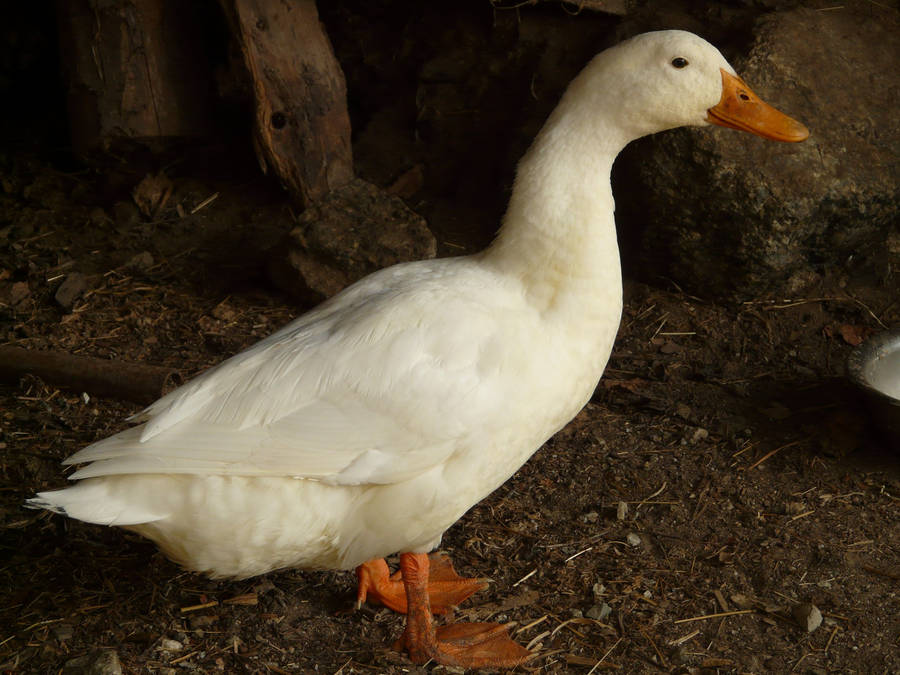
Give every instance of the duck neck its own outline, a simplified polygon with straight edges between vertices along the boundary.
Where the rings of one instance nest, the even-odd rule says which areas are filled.
[[[610,173],[615,157],[628,141],[624,133],[605,129],[598,125],[598,109],[582,110],[577,106],[567,106],[565,97],[519,165],[511,199],[496,241],[482,254],[490,265],[521,283],[532,305],[542,312],[569,311],[588,319],[593,314],[609,316],[610,305],[621,308],[622,294],[620,260],[614,220],[614,203],[610,182]]]

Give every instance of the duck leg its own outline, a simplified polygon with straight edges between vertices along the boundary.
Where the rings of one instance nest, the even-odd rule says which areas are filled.
[[[438,615],[447,613],[474,593],[487,587],[488,581],[484,579],[462,577],[457,574],[448,555],[444,553],[435,553],[428,556],[430,571],[428,578],[428,593],[432,614]],[[376,601],[399,613],[407,613],[407,594],[400,571],[391,574],[384,559],[379,558],[367,562],[357,567],[356,571],[358,579],[357,608],[368,599]]]
[[[490,623],[461,623],[435,628],[429,598],[430,561],[428,555],[405,553],[400,556],[400,570],[407,597],[407,623],[403,634],[394,648],[406,650],[414,663],[420,664],[432,660],[438,663],[466,668],[512,668],[528,659],[531,653],[510,639],[504,626]]]

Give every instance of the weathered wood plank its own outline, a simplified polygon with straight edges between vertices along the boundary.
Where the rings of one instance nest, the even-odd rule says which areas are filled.
[[[253,84],[255,103],[257,150],[264,169],[273,171],[293,195],[305,206],[346,183],[353,177],[350,124],[346,103],[346,83],[328,38],[321,26],[314,0],[220,0],[231,22]]]
[[[66,86],[72,142],[76,151],[83,152],[106,146],[122,138],[144,140],[205,135],[209,130],[210,98],[209,66],[203,58],[205,34],[190,6],[180,0],[69,0],[57,4],[61,57]]]

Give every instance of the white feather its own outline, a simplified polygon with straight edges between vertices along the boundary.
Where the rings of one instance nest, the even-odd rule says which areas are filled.
[[[505,354],[495,346],[511,342],[512,329],[533,330],[536,317],[524,313],[511,322],[495,321],[510,305],[522,304],[522,298],[503,297],[494,310],[480,298],[477,289],[498,281],[463,259],[445,261],[443,267],[458,267],[455,280],[472,288],[470,296],[450,292],[430,274],[432,266],[411,265],[403,285],[382,293],[377,275],[367,284],[376,291],[365,296],[355,286],[346,298],[338,295],[325,309],[334,310],[312,323],[306,315],[261,344],[227,361],[151,406],[143,413],[144,423],[87,447],[66,460],[67,465],[91,462],[70,477],[76,479],[126,473],[184,473],[303,477],[336,484],[386,483],[406,480],[443,462],[454,451],[456,439],[484,431],[497,416],[497,407],[514,396],[515,379],[508,377],[504,367],[519,350],[514,347]],[[519,361],[530,355],[518,353]]]

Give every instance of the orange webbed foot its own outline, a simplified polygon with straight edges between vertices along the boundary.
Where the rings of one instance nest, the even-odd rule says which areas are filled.
[[[528,660],[532,654],[509,638],[505,626],[487,623],[461,623],[435,628],[429,601],[430,589],[430,558],[423,554],[403,553],[401,557],[400,571],[407,595],[408,616],[406,628],[395,648],[407,650],[413,663],[424,663],[430,660],[443,664],[468,668],[512,668]]]
[[[466,668],[513,668],[532,658],[533,654],[509,638],[506,626],[493,623],[458,623],[440,627],[433,631],[432,639],[406,631],[393,647],[400,651],[404,650],[408,652],[412,661],[419,664],[432,660],[437,663]]]
[[[456,572],[448,555],[444,553],[435,553],[428,556],[430,572],[427,588],[432,614],[446,614],[473,594],[487,587],[488,581],[484,579],[462,577]],[[374,600],[399,613],[407,613],[407,596],[400,570],[391,575],[385,559],[375,559],[362,564],[356,569],[358,580],[357,607],[367,600]]]

